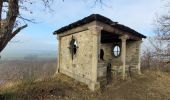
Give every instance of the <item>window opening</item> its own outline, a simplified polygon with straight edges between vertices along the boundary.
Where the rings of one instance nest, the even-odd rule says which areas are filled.
[[[72,60],[74,56],[77,52],[77,48],[78,48],[77,42],[73,37],[72,35],[72,38],[70,42],[70,47],[69,47],[72,58]]]
[[[116,57],[120,56],[121,50],[120,51],[120,46],[119,45],[115,45],[112,50],[112,53],[114,57]]]

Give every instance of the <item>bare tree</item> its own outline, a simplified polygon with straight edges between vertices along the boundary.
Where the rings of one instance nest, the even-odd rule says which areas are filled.
[[[0,54],[5,47],[6,47],[10,40],[14,37],[23,29],[27,27],[27,24],[23,25],[23,23],[22,25],[19,19],[22,19],[24,21],[31,21],[32,23],[32,20],[26,18],[21,15],[20,10],[24,10],[30,12],[30,13],[33,11],[29,11],[29,10],[25,5],[29,4],[33,4],[32,1],[34,0],[0,0]],[[55,2],[55,0],[39,0],[44,4],[45,8],[49,8],[50,10],[50,6],[52,2]],[[99,2],[99,3],[103,4],[103,0],[94,0],[95,3]],[[61,0],[64,1],[66,0]]]
[[[153,56],[153,52],[149,49],[151,48],[146,48],[143,52],[141,59],[142,63],[141,62],[142,68],[150,68],[152,66]]]
[[[156,23],[156,35],[159,36],[159,39],[164,40],[170,40],[170,1],[166,0],[168,1],[164,1],[165,3],[164,7],[165,5],[164,11],[165,9],[165,13],[157,17],[156,21],[155,25]]]
[[[145,50],[143,52],[142,59],[142,63],[143,67],[160,69],[162,70],[166,70],[168,68],[169,70],[169,67],[166,66],[169,66],[170,62],[170,11],[169,7],[167,7],[168,12],[163,15],[158,16],[155,22],[155,29],[154,34],[155,32],[154,36],[151,37],[146,40],[148,40],[147,43],[147,48],[145,45]]]
[[[155,49],[156,52],[159,59],[159,60],[163,58],[166,58],[167,62],[170,62],[170,2],[166,3],[168,4],[166,7],[167,11],[166,13],[157,18],[156,22],[156,26],[155,35],[151,41],[150,39],[150,42]]]
[[[156,32],[157,30],[156,35],[159,36],[159,39],[164,40],[170,40],[170,15],[168,11],[167,15],[163,15],[157,19],[157,28]]]
[[[32,21],[30,20],[25,18],[20,14],[20,10],[28,10],[26,6],[23,6],[27,3],[32,4],[31,0],[0,0],[0,54],[2,51],[7,45],[11,39],[23,29],[27,27],[27,24],[23,25],[20,25],[18,19],[26,20],[28,21]],[[49,4],[49,3],[53,1],[51,0],[42,0],[44,4],[46,7],[50,7]]]

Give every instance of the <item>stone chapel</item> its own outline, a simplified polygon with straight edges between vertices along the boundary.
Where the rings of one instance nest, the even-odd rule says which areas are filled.
[[[97,14],[93,14],[91,15],[57,30],[52,34],[57,35],[58,43],[58,58],[57,56],[58,61],[57,72],[62,73],[76,80],[84,83],[88,85],[89,89],[94,90],[99,89],[102,84],[107,82],[109,76],[115,75],[119,75],[124,79],[127,75],[129,71],[140,75],[140,46],[142,42],[142,39],[147,37],[128,27],[113,21],[101,15]]]

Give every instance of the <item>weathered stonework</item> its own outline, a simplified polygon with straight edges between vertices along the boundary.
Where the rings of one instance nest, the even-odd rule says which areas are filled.
[[[90,70],[92,67],[92,57],[93,41],[91,41],[92,39],[92,34],[91,34],[88,29],[87,31],[85,31],[74,34],[62,37],[61,38],[61,43],[60,64],[60,71],[63,73],[68,74],[72,73],[72,75],[70,76],[78,78],[78,80],[81,79],[81,81],[87,83],[87,84],[90,83],[91,79],[92,70]],[[75,39],[78,39],[77,43],[78,47],[76,55],[74,55],[74,59],[72,61],[71,56],[69,49],[69,44],[71,40],[72,35],[73,35]],[[90,59],[87,59],[88,58]]]
[[[58,68],[56,73],[62,73],[67,75],[75,79],[88,85],[91,90],[95,90],[99,89],[102,84],[106,84],[109,79],[110,75],[115,73],[119,73],[125,78],[127,71],[130,68],[140,73],[140,45],[142,38],[136,35],[130,34],[131,30],[126,32],[114,27],[111,25],[101,22],[104,20],[100,21],[96,21],[97,17],[93,17],[96,18],[94,21],[90,20],[90,22],[86,21],[81,23],[79,21],[76,27],[70,28],[71,29],[66,28],[65,27],[66,31],[63,31],[64,27],[62,30],[57,32],[63,32],[57,34],[59,43],[58,46]],[[113,46],[115,44],[120,44],[121,52],[120,56],[116,57],[115,58],[112,54]],[[75,39],[77,47],[76,52],[73,56],[73,53],[69,50],[71,49],[70,45],[70,41],[74,38]],[[104,54],[103,59],[99,58],[101,57],[101,53],[100,50],[102,49]],[[100,41],[104,41],[106,43],[104,43]],[[68,27],[72,27],[71,25]],[[75,22],[74,25],[76,25]]]

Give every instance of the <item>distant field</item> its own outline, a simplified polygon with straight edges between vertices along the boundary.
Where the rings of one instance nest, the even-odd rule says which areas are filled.
[[[0,64],[0,80],[21,80],[19,79],[24,80],[31,79],[46,78],[54,75],[55,72],[57,67],[57,60],[55,59],[41,59],[37,60],[10,60],[2,61],[1,59]]]

